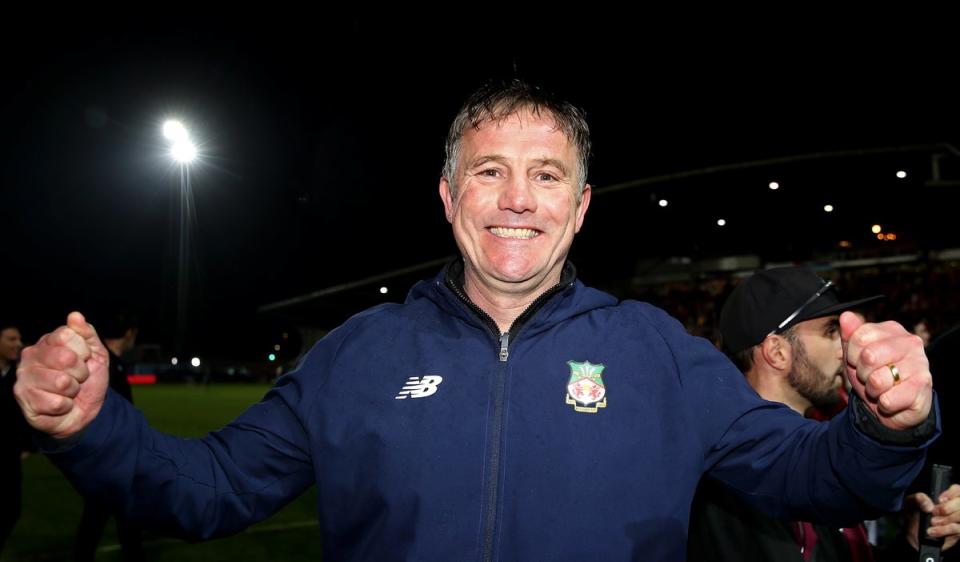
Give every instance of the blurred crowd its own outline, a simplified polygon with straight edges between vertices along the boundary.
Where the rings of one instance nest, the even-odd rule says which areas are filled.
[[[928,343],[960,322],[960,261],[916,261],[915,262],[834,269],[810,264],[824,278],[833,280],[841,294],[858,295],[871,295],[880,294],[887,297],[862,310],[871,319],[896,320],[912,332],[925,338]],[[730,273],[709,273],[690,280],[633,285],[621,296],[649,302],[664,309],[684,324],[688,332],[708,339],[719,345],[718,317],[721,306],[741,277]]]

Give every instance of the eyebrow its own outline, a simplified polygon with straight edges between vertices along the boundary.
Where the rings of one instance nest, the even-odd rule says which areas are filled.
[[[489,162],[495,162],[506,166],[509,160],[504,156],[499,154],[493,154],[480,156],[468,163],[468,169],[472,169],[483,165]]]
[[[550,158],[541,159],[535,160],[537,166],[551,166],[557,168],[564,176],[568,175],[568,171],[566,167],[562,161],[556,159]]]
[[[824,332],[828,332],[833,330],[837,330],[839,327],[839,319],[838,317],[832,318],[823,326]]]
[[[495,162],[502,165],[509,165],[509,160],[506,156],[498,154],[491,154],[478,157],[469,163],[468,169],[473,169],[489,162]],[[535,159],[532,167],[549,166],[557,168],[564,176],[568,175],[568,170],[562,161],[552,158]]]

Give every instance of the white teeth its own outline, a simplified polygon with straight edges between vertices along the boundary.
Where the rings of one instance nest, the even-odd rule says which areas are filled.
[[[539,234],[539,232],[533,229],[519,228],[491,227],[489,230],[495,236],[504,238],[527,239],[533,238]]]

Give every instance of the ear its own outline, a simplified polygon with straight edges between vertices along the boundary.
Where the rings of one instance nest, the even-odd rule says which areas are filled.
[[[760,358],[766,363],[778,371],[788,372],[792,367],[792,348],[790,342],[785,338],[779,335],[771,335],[764,339],[759,348]]]
[[[441,177],[439,184],[439,194],[443,203],[446,218],[449,223],[453,222],[454,203],[451,192],[451,188],[446,177]]]
[[[592,189],[589,184],[585,184],[580,200],[577,211],[575,233],[579,232],[582,226],[591,198]]]

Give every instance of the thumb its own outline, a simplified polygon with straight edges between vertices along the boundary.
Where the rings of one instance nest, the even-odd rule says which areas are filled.
[[[934,510],[935,506],[934,502],[925,494],[921,492],[909,495],[905,499],[905,504],[909,504],[911,506],[924,513],[930,513]]]
[[[853,333],[866,322],[861,316],[849,311],[846,311],[841,314],[839,319],[841,339],[845,346],[850,339]]]
[[[83,339],[89,348],[92,354],[102,356],[105,350],[92,324],[88,323],[85,318],[80,312],[74,311],[69,314],[67,318],[67,326]]]

